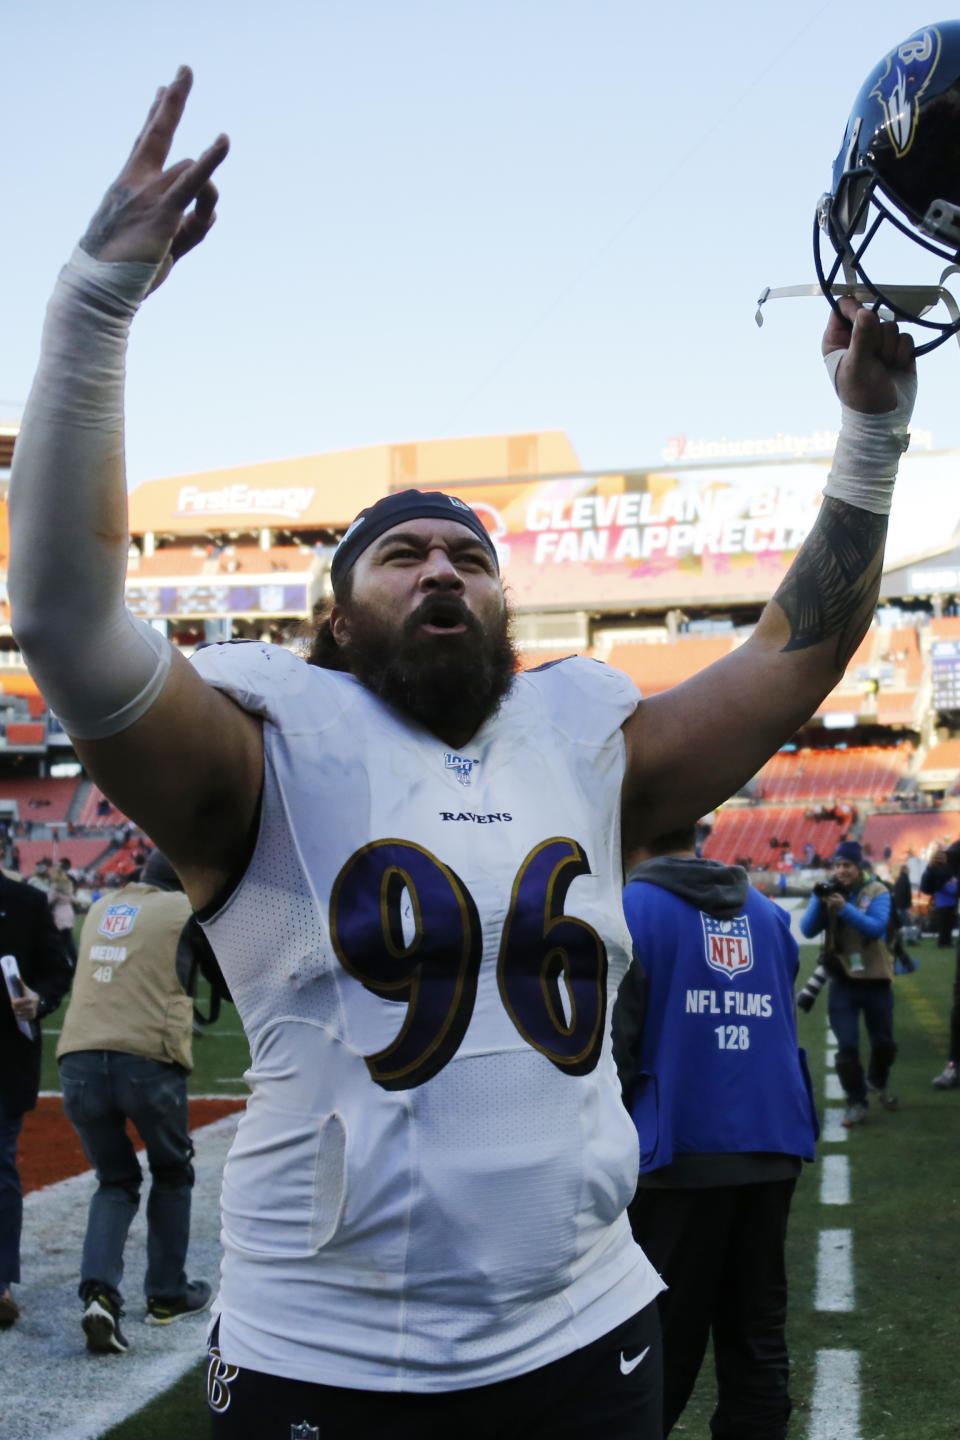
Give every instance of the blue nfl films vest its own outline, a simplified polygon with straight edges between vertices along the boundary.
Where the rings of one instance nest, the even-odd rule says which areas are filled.
[[[813,1159],[818,1126],[805,1052],[798,1048],[793,993],[799,953],[784,912],[752,888],[740,914],[731,920],[718,920],[655,884],[631,881],[624,890],[624,909],[635,947],[649,981],[645,1017],[631,1113],[639,1134],[641,1174],[668,1165],[676,1154],[775,1152]]]

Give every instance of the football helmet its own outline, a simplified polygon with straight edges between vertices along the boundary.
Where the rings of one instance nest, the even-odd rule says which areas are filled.
[[[850,294],[863,303],[873,303],[884,316],[920,329],[916,354],[928,353],[960,330],[960,307],[944,281],[960,271],[960,21],[950,21],[917,30],[890,52],[873,69],[856,98],[833,169],[831,190],[819,201],[814,228],[814,257],[819,286],[763,292],[760,303],[779,294],[823,293],[839,314],[838,299]],[[889,284],[874,279],[874,258],[889,248],[890,228],[940,261],[930,276],[931,283]]]

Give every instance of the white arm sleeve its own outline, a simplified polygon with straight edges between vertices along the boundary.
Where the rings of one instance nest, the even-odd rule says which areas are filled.
[[[890,512],[899,460],[909,443],[908,429],[917,393],[916,370],[895,372],[893,376],[898,398],[897,406],[891,411],[878,414],[867,414],[852,410],[841,402],[841,424],[830,473],[823,494],[871,512],[886,515]],[[824,356],[826,367],[836,391],[836,374],[845,351],[838,348]]]
[[[128,545],[123,438],[124,363],[129,324],[156,273],[149,263],[99,263],[78,248],[60,275],[47,312],[39,365],[16,443],[9,492],[11,542],[8,585],[13,631],[35,680],[67,732],[78,739],[97,739],[122,731],[147,711],[161,690],[170,664],[170,642],[124,608],[124,583]]]

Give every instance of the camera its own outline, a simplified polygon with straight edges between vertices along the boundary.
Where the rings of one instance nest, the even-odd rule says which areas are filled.
[[[829,978],[828,969],[821,963],[816,966],[806,984],[797,995],[796,1004],[801,1011],[808,1013],[812,1008],[821,990]]]
[[[823,900],[832,895],[838,895],[845,896],[847,892],[845,887],[837,880],[832,879],[815,883],[813,887],[813,893],[818,899]]]

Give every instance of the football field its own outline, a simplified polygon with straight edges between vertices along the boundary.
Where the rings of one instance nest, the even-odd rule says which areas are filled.
[[[960,1180],[960,1091],[938,1092],[929,1082],[943,1068],[954,962],[952,952],[937,950],[929,939],[912,948],[921,968],[895,982],[898,1057],[890,1083],[903,1108],[893,1115],[873,1106],[866,1124],[848,1133],[838,1124],[843,1105],[833,1081],[824,992],[810,1014],[800,1016],[801,1042],[808,1048],[823,1130],[816,1164],[806,1167],[794,1201],[788,1247],[794,1440],[953,1440],[960,1431],[960,1378],[957,1365],[956,1287]],[[186,1350],[158,1357],[139,1321],[131,1287],[127,1330],[133,1349],[124,1357],[84,1356],[78,1309],[61,1318],[67,1345],[81,1351],[87,1397],[100,1383],[116,1407],[142,1407],[111,1428],[87,1429],[64,1393],[62,1435],[78,1440],[108,1435],[111,1440],[204,1440],[209,1434],[203,1397],[203,1325],[199,1319],[170,1329],[188,1332]],[[226,1006],[220,1021],[198,1041],[191,1089],[194,1095],[242,1095],[246,1048],[232,1007]],[[672,1434],[706,1438],[714,1393],[709,1356],[694,1397]],[[205,1213],[214,1202],[221,1131],[198,1131],[198,1163],[206,1147],[213,1170],[194,1227],[203,1234],[206,1260],[216,1217]],[[19,1436],[11,1407],[17,1374],[0,1369],[0,1408],[4,1435]],[[32,1217],[61,1188],[55,1185],[28,1198],[26,1232]],[[47,1051],[44,1087],[56,1089],[52,1036]],[[804,949],[802,974],[811,969],[815,950]],[[20,1298],[30,1304],[30,1276],[26,1272]],[[138,1367],[153,1365],[151,1376],[137,1380]],[[50,1367],[49,1385],[58,1384],[57,1366]],[[142,1249],[142,1236],[131,1238],[131,1250]]]

